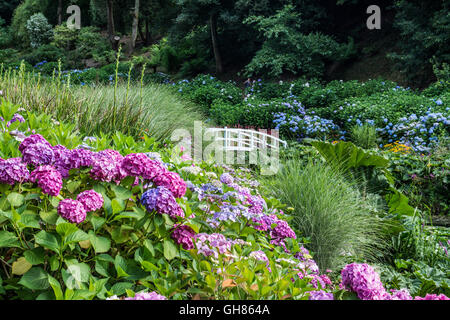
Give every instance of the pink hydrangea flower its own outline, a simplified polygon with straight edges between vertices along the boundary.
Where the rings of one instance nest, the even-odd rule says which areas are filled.
[[[427,294],[425,295],[427,296],[423,297],[416,296],[414,300],[450,300],[450,298],[443,294],[435,295],[437,294]]]
[[[184,180],[180,177],[178,173],[167,171],[163,174],[161,174],[157,176],[153,179],[153,182],[158,186],[162,186],[170,190],[175,198],[180,198],[185,195],[186,191],[186,184]]]
[[[317,290],[319,291],[311,291],[308,299],[311,300],[334,300],[333,294],[332,293],[328,293],[322,290]]]
[[[90,172],[91,177],[95,180],[103,181],[108,182],[115,181],[119,181],[127,176],[121,167],[122,162],[123,158],[117,151],[108,149],[99,152],[93,156],[92,163],[92,168]]]
[[[34,144],[30,145],[22,151],[22,156],[24,163],[31,164],[35,166],[44,165],[51,165],[54,161],[54,154],[51,146],[47,145],[48,144],[38,142]]]
[[[341,272],[343,285],[348,289],[356,293],[361,300],[384,300],[389,299],[389,295],[384,288],[378,273],[370,266],[367,264],[363,264],[353,263],[345,266]]]
[[[69,160],[71,169],[77,169],[83,167],[90,167],[92,164],[95,154],[95,153],[89,150],[83,149],[79,148],[81,149],[74,149],[70,151]]]
[[[128,297],[123,300],[167,300],[167,298],[166,297],[155,292],[143,292],[139,293],[136,293],[134,297]]]
[[[186,225],[182,225],[180,226],[176,225],[173,229],[173,231],[171,235],[172,239],[174,239],[177,244],[182,245],[182,247],[186,250],[190,250],[194,248],[193,238],[195,235],[195,231],[190,227]]]
[[[49,147],[51,147],[51,145],[42,135],[38,134],[32,134],[23,140],[21,144],[19,146],[19,151],[23,153],[23,151],[29,146],[38,143],[46,144]]]
[[[59,215],[65,219],[73,223],[78,223],[76,224],[83,222],[86,218],[86,211],[82,203],[76,200],[70,199],[64,199],[59,202],[57,210]]]
[[[30,173],[25,163],[23,163],[21,158],[12,158],[0,161],[0,183],[13,185],[17,183],[22,183],[28,181],[30,177]]]
[[[102,195],[93,190],[87,190],[77,195],[77,200],[82,203],[86,211],[89,212],[95,211],[103,207],[104,200]]]
[[[60,192],[62,188],[63,183],[63,179],[61,173],[51,166],[47,165],[39,167],[31,173],[30,178],[33,183],[37,182],[38,186],[42,189],[42,192],[51,196],[57,196]]]

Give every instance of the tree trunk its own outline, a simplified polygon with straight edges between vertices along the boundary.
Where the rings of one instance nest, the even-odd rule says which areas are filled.
[[[61,25],[62,23],[62,0],[58,0],[57,14],[58,18],[58,25]]]
[[[138,30],[140,38],[143,43],[145,43],[145,38],[144,34],[142,30],[142,20],[141,18],[138,22]]]
[[[149,20],[147,16],[145,26],[145,45],[147,46],[151,44],[151,37],[149,27]]]
[[[222,61],[218,45],[217,38],[217,21],[215,15],[216,14],[211,14],[210,17],[210,25],[212,42],[214,54],[216,65],[216,73],[220,75],[223,71]]]
[[[107,22],[108,36],[110,41],[112,42],[114,37],[115,31],[114,23],[113,6],[113,0],[106,0],[107,10]]]
[[[130,51],[132,53],[135,48],[137,35],[138,33],[139,11],[139,0],[135,0],[135,4],[133,17],[132,30],[131,42]]]

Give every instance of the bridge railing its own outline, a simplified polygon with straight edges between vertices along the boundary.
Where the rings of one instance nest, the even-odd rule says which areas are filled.
[[[252,151],[256,149],[270,148],[273,149],[279,149],[279,145],[283,145],[285,149],[287,146],[287,142],[267,133],[248,129],[228,128],[208,128],[207,132],[215,135],[216,141],[222,141],[225,150],[240,151]]]

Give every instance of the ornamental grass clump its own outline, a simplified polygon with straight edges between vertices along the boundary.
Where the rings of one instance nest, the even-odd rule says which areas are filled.
[[[289,161],[282,167],[280,172],[274,177],[265,179],[265,184],[272,195],[289,206],[294,208],[293,219],[290,223],[295,231],[310,239],[310,250],[312,251],[321,270],[330,269],[336,270],[344,265],[349,256],[372,259],[383,249],[381,227],[381,222],[375,217],[369,215],[364,208],[363,201],[356,190],[339,172],[328,166],[318,166],[311,163],[305,166],[295,161]]]

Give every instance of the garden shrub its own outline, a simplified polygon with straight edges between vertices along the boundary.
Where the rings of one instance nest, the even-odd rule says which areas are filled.
[[[11,31],[9,26],[4,27],[5,21],[0,16],[0,49],[8,47],[11,43],[12,41],[12,36]]]
[[[68,28],[66,24],[66,23],[54,27],[54,33],[53,44],[59,48],[63,49],[68,51],[73,50],[76,48],[76,42],[79,35],[79,30],[75,28]]]
[[[64,69],[64,64],[66,60],[66,55],[64,50],[57,47],[51,44],[45,44],[34,50],[31,53],[24,56],[23,57],[24,60],[34,66],[39,63],[44,61],[51,62],[56,62],[61,59]]]
[[[93,59],[103,65],[113,62],[115,58],[115,55],[108,40],[99,33],[97,28],[93,27],[85,27],[80,29],[78,37],[76,41],[76,49],[79,55],[84,59],[95,58]]]
[[[46,17],[42,13],[38,13],[33,15],[27,20],[26,27],[30,41],[31,48],[37,48],[44,44],[50,42],[53,35],[53,31],[52,27],[48,22]]]
[[[9,49],[0,49],[0,64],[2,63],[6,64],[17,60],[19,53],[17,50],[8,48]]]

